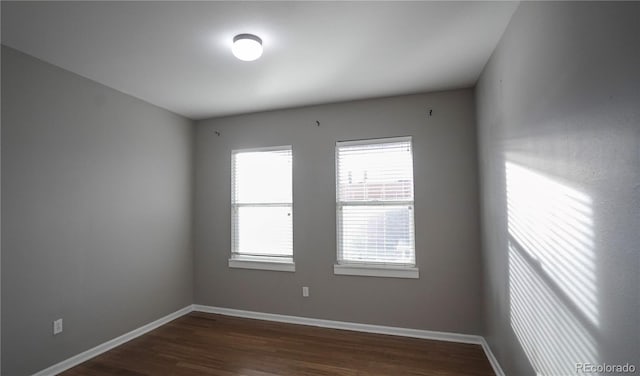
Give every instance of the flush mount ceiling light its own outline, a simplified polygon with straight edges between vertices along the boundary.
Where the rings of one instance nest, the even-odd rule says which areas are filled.
[[[263,51],[262,44],[262,40],[258,37],[254,35],[250,34],[238,34],[233,39],[233,44],[232,51],[234,55],[239,59],[245,61],[252,61],[257,59],[261,56]]]

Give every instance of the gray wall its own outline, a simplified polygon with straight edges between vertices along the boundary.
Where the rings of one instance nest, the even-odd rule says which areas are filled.
[[[485,321],[487,339],[506,372],[513,375],[553,374],[575,374],[575,362],[633,363],[640,368],[640,235],[640,38],[640,3],[523,2],[514,15],[498,47],[484,71],[476,90],[479,138],[485,289]]]
[[[196,126],[195,267],[195,302],[199,304],[289,315],[415,328],[478,334],[481,329],[481,295],[476,148],[473,91],[469,89],[456,91],[327,105],[199,121]],[[418,280],[333,275],[336,256],[334,151],[335,141],[396,136],[411,135],[414,141],[416,250],[420,276]],[[230,252],[230,158],[232,149],[293,144],[294,253],[296,273],[235,269],[228,268]],[[302,298],[301,286],[310,286],[310,297]],[[429,109],[433,109],[433,116],[428,116]]]
[[[2,374],[15,376],[33,373],[186,306],[193,301],[193,268],[190,242],[192,179],[192,123],[188,120],[8,48],[2,48],[2,292]],[[64,318],[64,333],[52,336],[52,320]]]
[[[1,226],[1,214],[0,217],[0,374],[2,369],[2,361],[1,363],[2,355],[2,342],[1,337],[2,339],[1,326],[2,321],[1,318],[2,305],[1,292],[1,280],[2,282],[1,273],[1,268],[2,250],[1,243],[2,245]],[[2,126],[1,115],[0,117],[0,165],[1,167],[1,134]],[[0,71],[1,73],[2,50],[0,47]],[[0,167],[0,198],[1,196],[1,184],[2,178],[1,180],[2,171]],[[0,114],[2,113],[1,106],[1,92],[0,95]],[[0,21],[1,19],[1,5],[0,7]],[[1,37],[1,26],[0,29],[0,40],[2,40]],[[0,88],[1,86],[1,75],[0,73]],[[1,212],[1,199],[0,201],[0,214]]]

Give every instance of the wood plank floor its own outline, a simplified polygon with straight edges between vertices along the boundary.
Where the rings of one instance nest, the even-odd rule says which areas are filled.
[[[453,343],[338,330],[239,318],[212,314],[194,312],[62,373],[65,376],[148,375],[159,376],[170,375],[181,376],[204,375],[239,376],[320,376],[333,375],[402,376],[406,375],[421,376],[473,375],[482,376],[495,375],[480,345]]]

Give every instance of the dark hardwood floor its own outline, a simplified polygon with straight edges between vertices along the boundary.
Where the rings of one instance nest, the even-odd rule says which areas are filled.
[[[140,375],[175,375],[270,376],[277,375],[308,376],[345,375],[398,376],[495,375],[480,345],[463,344],[365,333],[279,323],[194,312],[62,373],[66,376]]]

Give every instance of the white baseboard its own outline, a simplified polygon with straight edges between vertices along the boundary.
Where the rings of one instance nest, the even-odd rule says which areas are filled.
[[[195,311],[247,318],[279,322],[305,325],[328,328],[400,336],[443,341],[483,345],[482,344],[484,340],[481,336],[444,332],[413,329],[366,324],[310,318],[295,316],[265,313],[200,305],[195,304],[192,309]]]
[[[496,375],[497,376],[505,376],[505,374],[496,358],[493,353],[488,343],[485,339],[486,338],[480,337],[482,338],[482,342],[481,344],[486,355]]]
[[[193,304],[143,326],[63,361],[36,373],[31,376],[52,376],[67,370],[77,365],[127,342],[182,316],[194,311],[246,318],[278,322],[371,333],[444,341],[481,345],[493,369],[497,376],[505,376],[498,362],[485,339],[481,336],[446,332],[423,330],[348,322],[266,313]]]
[[[193,306],[190,305],[152,322],[99,345],[63,361],[34,374],[31,376],[49,376],[56,375],[92,358],[108,351],[163,325],[173,320],[189,313],[193,311]]]

